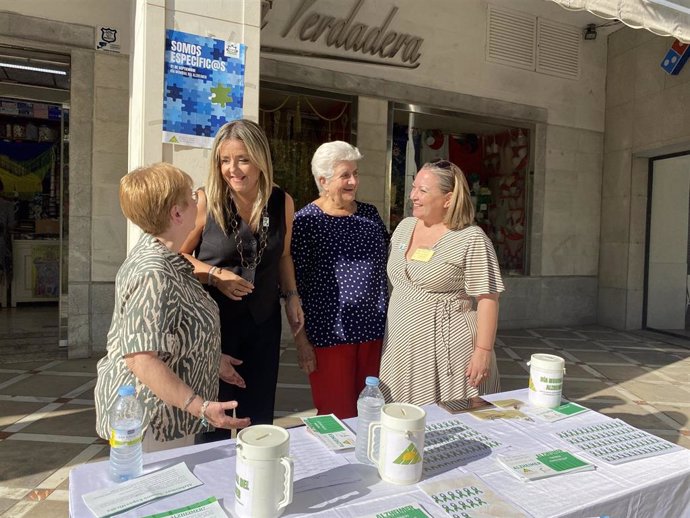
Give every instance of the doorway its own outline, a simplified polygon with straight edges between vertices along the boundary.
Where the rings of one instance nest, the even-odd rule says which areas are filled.
[[[0,362],[67,357],[67,261],[69,189],[69,111],[70,57],[65,55],[2,46],[0,50],[0,303]]]
[[[690,303],[690,152],[678,155],[655,158],[650,161],[650,173],[648,211],[648,244],[645,289],[644,328],[690,337],[690,316],[688,310]]]
[[[314,152],[323,143],[338,140],[350,142],[354,139],[353,127],[357,127],[353,117],[357,111],[356,98],[351,96],[272,83],[262,82],[259,99],[259,123],[266,133],[270,147],[274,171],[274,181],[293,197],[296,211],[318,198],[318,193],[311,170],[311,160]]]
[[[532,131],[530,125],[410,104],[392,103],[391,115],[392,129],[390,133],[390,230],[392,231],[403,218],[411,215],[410,192],[414,176],[424,163],[437,159],[449,160],[459,166],[465,175],[475,209],[475,223],[483,229],[494,245],[501,270],[508,275],[528,275],[528,233],[531,171],[533,170],[532,145]]]

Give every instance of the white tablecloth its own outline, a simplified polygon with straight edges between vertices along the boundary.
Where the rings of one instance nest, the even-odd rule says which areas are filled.
[[[681,451],[613,466],[579,453],[582,457],[598,465],[595,471],[569,474],[531,482],[522,482],[497,465],[494,454],[461,465],[435,476],[440,479],[470,472],[478,476],[507,501],[512,502],[535,517],[576,517],[587,518],[600,516],[619,517],[690,517],[690,450]],[[333,470],[350,470],[360,477],[359,481],[295,493],[293,502],[284,513],[284,517],[311,516],[354,518],[412,503],[419,503],[433,516],[440,518],[448,515],[416,486],[397,486],[381,481],[375,468],[356,463],[353,450],[342,454],[350,463]],[[204,484],[185,492],[150,503],[122,515],[138,517],[171,510],[214,496],[218,498],[228,514],[232,515],[234,496],[235,447],[232,440],[148,454],[145,458],[145,473],[184,461],[190,469]],[[578,454],[575,449],[552,435],[561,430],[609,420],[607,416],[591,411],[550,424],[507,420],[480,421],[467,414],[452,416],[435,405],[427,409],[427,422],[456,418],[477,430],[491,435],[510,446],[504,453],[526,450],[563,448]],[[70,471],[69,492],[69,507],[72,518],[80,518],[92,516],[82,499],[83,494],[115,484],[108,479],[107,461],[82,465]],[[291,456],[300,456],[299,441],[307,432],[304,427],[291,429]],[[489,400],[513,398],[527,401],[527,389],[486,396]],[[357,421],[353,419],[347,423],[355,431]]]

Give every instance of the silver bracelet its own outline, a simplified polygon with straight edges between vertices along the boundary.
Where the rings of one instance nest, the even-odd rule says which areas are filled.
[[[210,403],[210,400],[206,400],[202,403],[200,413],[201,425],[205,427],[208,427],[208,421],[206,417],[205,413]]]
[[[288,290],[282,293],[282,298],[283,298],[287,300],[292,297],[295,296],[299,297],[299,294],[297,289],[291,289],[293,290]]]
[[[207,283],[210,286],[214,286],[213,281],[213,274],[216,270],[220,269],[216,266],[212,266],[209,270],[208,272]]]
[[[188,408],[192,401],[196,398],[197,394],[193,392],[192,392],[190,396],[186,399],[182,408],[183,411],[187,411]]]
[[[212,286],[216,287],[216,281],[223,271],[224,270],[220,267],[218,267],[215,272],[215,275],[212,280]]]

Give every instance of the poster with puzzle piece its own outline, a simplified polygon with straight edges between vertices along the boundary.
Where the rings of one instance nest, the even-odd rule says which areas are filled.
[[[163,115],[163,142],[211,149],[216,132],[226,123],[243,117],[243,107],[246,45],[238,43],[167,29],[165,46]]]

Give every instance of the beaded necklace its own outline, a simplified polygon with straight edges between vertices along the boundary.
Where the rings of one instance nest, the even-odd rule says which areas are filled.
[[[229,221],[230,225],[236,244],[236,248],[239,256],[242,269],[242,277],[251,282],[254,281],[255,272],[257,267],[261,261],[264,251],[267,245],[267,237],[270,220],[267,211],[267,206],[263,206],[261,217],[261,224],[259,229],[258,238],[259,244],[256,256],[248,260],[244,256],[244,249],[242,237],[240,236],[235,203],[233,201],[230,208]]]

